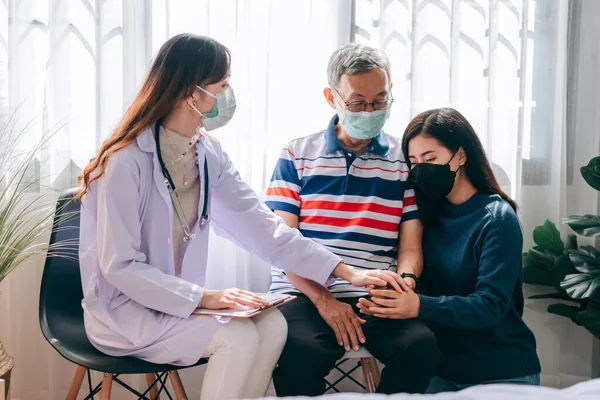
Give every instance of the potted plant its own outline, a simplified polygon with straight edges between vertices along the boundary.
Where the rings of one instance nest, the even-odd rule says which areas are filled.
[[[576,234],[569,234],[566,243],[561,239],[560,234],[554,223],[546,219],[544,224],[535,228],[533,234],[535,246],[523,255],[523,279],[525,283],[552,287],[556,289],[550,293],[528,297],[532,299],[551,299],[564,300],[568,303],[558,303],[549,305],[547,312],[570,318],[573,322],[582,326],[592,333],[596,338],[600,338],[600,251],[592,245],[578,246]],[[584,215],[582,216],[570,216],[562,220],[578,235],[586,237],[596,238],[600,236],[600,215]],[[594,157],[587,166],[581,167],[581,174],[585,181],[596,191],[600,191],[600,157]]]
[[[52,191],[40,188],[40,178],[31,175],[31,166],[35,164],[41,149],[52,135],[45,135],[33,148],[26,151],[18,151],[19,144],[23,142],[26,135],[27,129],[14,134],[14,118],[7,118],[0,122],[0,289],[2,282],[14,269],[35,257],[44,256],[49,248],[48,243],[44,243],[43,239],[52,229],[55,210]],[[14,363],[13,358],[7,354],[0,339],[0,378],[6,381],[5,390],[7,395],[9,390],[10,376]],[[59,243],[52,247],[63,246]]]

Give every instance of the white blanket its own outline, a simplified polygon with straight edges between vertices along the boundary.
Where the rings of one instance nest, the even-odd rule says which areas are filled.
[[[318,397],[316,399],[339,400],[432,400],[551,400],[600,400],[600,379],[596,379],[577,384],[568,388],[562,389],[557,389],[545,387],[524,385],[510,385],[504,384],[482,385],[470,388],[454,393],[442,393],[430,395],[402,394],[391,395],[389,396],[373,394],[351,393],[343,393],[331,395],[326,395]],[[293,397],[288,399],[309,399],[305,397]],[[274,396],[262,400],[275,400]]]

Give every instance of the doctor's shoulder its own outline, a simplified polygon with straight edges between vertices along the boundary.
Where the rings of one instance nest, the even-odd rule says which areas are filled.
[[[133,142],[114,152],[108,157],[103,175],[100,179],[104,178],[109,179],[119,175],[126,175],[140,177],[153,171],[153,153],[146,152],[141,149],[137,141],[133,141]]]
[[[221,161],[221,159],[226,152],[222,147],[221,143],[214,137],[209,135],[205,135],[202,139],[203,144],[209,161]]]

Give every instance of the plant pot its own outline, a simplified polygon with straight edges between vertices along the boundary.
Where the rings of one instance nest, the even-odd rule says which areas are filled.
[[[14,365],[14,359],[6,353],[1,341],[0,342],[0,379],[5,380],[5,398],[8,398],[8,394],[9,390],[11,372]]]

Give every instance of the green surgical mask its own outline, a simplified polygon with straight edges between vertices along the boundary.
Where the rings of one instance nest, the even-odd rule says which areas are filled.
[[[391,107],[382,110],[378,110],[370,112],[365,111],[359,112],[353,112],[346,109],[346,108],[341,107],[337,109],[340,117],[341,125],[352,138],[359,140],[367,140],[376,137],[381,131],[390,114]]]

